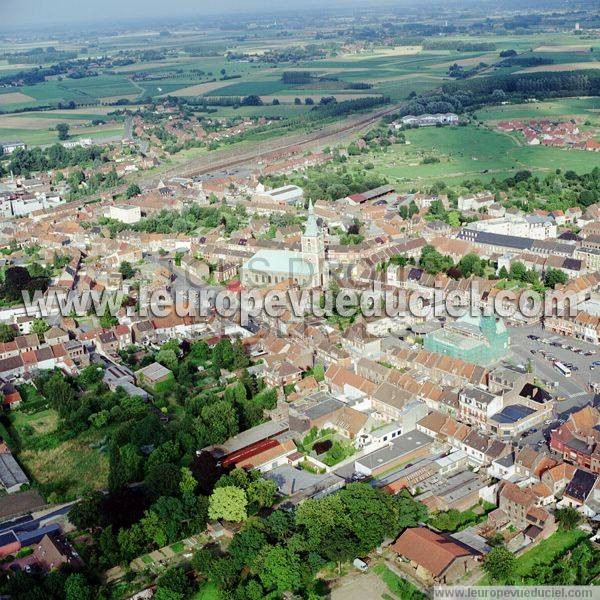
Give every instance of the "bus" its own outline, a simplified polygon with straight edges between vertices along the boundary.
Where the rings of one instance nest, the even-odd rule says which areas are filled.
[[[555,368],[565,377],[570,377],[571,375],[571,370],[562,363],[558,361],[557,360],[554,364]]]

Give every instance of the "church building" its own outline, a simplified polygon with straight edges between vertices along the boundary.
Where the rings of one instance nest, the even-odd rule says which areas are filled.
[[[312,288],[323,287],[327,285],[327,278],[325,256],[324,235],[317,223],[312,202],[310,202],[305,230],[301,239],[301,251],[261,249],[250,259],[243,264],[241,271],[241,281],[246,288],[266,286],[290,280],[298,286]]]

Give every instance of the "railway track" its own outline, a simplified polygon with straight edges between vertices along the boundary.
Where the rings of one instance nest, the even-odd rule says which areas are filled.
[[[307,134],[295,134],[287,135],[262,143],[257,143],[246,151],[231,149],[213,152],[198,159],[194,159],[162,172],[159,177],[162,179],[176,177],[193,177],[238,166],[255,164],[272,157],[272,154],[290,150],[321,147],[340,140],[345,136],[367,128],[375,123],[385,115],[395,112],[399,107],[393,106],[347,120],[322,127]],[[147,183],[155,186],[158,175]]]
[[[160,180],[167,180],[174,177],[193,177],[245,165],[254,165],[271,158],[273,154],[288,150],[314,149],[342,141],[344,137],[368,128],[384,116],[397,111],[399,106],[395,105],[323,126],[307,134],[290,134],[254,145],[242,151],[235,148],[214,151],[200,158],[190,160],[156,174],[151,177],[140,177],[129,181],[137,184],[141,187],[150,189],[157,186]],[[97,201],[98,193],[70,202],[69,206],[83,205]],[[115,195],[125,193],[129,182],[120,184],[112,188],[103,190],[103,194],[109,193]]]

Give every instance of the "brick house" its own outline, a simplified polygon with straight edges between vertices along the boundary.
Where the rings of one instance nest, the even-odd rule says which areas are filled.
[[[565,461],[569,462],[588,469],[595,473],[600,473],[600,430],[598,426],[600,422],[600,411],[593,406],[587,406],[570,415],[567,422],[551,433],[550,447],[561,455]]]

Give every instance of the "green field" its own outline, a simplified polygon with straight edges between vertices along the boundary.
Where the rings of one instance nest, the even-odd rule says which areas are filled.
[[[162,37],[153,32],[102,37],[98,39],[98,48],[109,55],[124,49],[178,49],[167,54],[166,58],[117,67],[96,77],[80,79],[57,78],[36,85],[7,89],[13,92],[17,90],[29,97],[9,103],[0,101],[0,110],[11,110],[73,101],[79,104],[94,104],[119,98],[140,99],[174,93],[199,84],[209,85],[210,89],[197,93],[206,96],[242,96],[254,94],[262,96],[281,94],[305,96],[314,94],[337,95],[347,83],[363,82],[372,84],[371,94],[388,94],[393,100],[403,100],[412,92],[418,93],[433,89],[448,79],[448,67],[454,63],[467,67],[484,63],[490,65],[499,61],[499,50],[512,48],[527,55],[550,59],[557,65],[590,62],[597,60],[600,41],[584,39],[567,33],[535,33],[527,35],[483,35],[476,38],[476,42],[489,42],[497,45],[494,51],[423,50],[421,46],[381,46],[358,53],[343,54],[322,60],[312,60],[291,64],[283,64],[229,60],[222,53],[214,56],[190,56],[180,51],[185,45],[212,50],[216,47],[236,52],[261,51],[314,42],[299,35],[294,39],[280,39],[267,31],[257,32],[252,39],[241,39],[234,34],[214,29],[199,35],[192,31],[182,32],[176,36]],[[289,69],[307,69],[317,76],[327,75],[339,81],[321,82],[310,90],[301,86],[283,85],[280,74]],[[134,74],[149,74],[163,78],[156,80],[131,79]],[[0,72],[17,71],[7,64],[1,64]],[[443,38],[447,41],[469,39],[464,35]],[[500,72],[515,72],[521,66],[501,68]],[[66,44],[60,48],[73,50],[73,46]],[[227,77],[240,76],[234,79],[224,79],[222,69]]]
[[[478,110],[476,114],[477,118],[483,121],[492,121],[516,119],[529,119],[548,118],[565,119],[572,116],[576,116],[595,121],[600,120],[600,98],[593,97],[585,98],[567,98],[528,104],[514,104],[490,107]]]
[[[499,178],[508,177],[520,170],[528,170],[545,174],[558,168],[565,170],[571,169],[581,173],[590,171],[600,163],[597,153],[537,146],[526,146],[516,137],[500,133],[483,126],[469,125],[464,127],[429,127],[405,131],[408,145],[395,145],[390,147],[387,152],[374,155],[367,159],[364,155],[350,160],[348,164],[372,162],[375,170],[384,175],[400,189],[407,189],[416,184],[428,185],[440,180],[456,184],[463,180],[477,178],[485,182],[493,177]],[[440,161],[429,164],[422,164],[429,157]]]
[[[70,139],[88,138],[97,139],[119,139],[123,134],[123,117],[107,116],[108,108],[103,110],[92,108],[69,111],[33,111],[21,113],[0,115],[0,140],[20,140],[29,145],[45,145],[59,142],[55,126],[59,123],[68,123],[70,127]],[[93,125],[92,121],[100,119],[106,122],[102,124]]]

